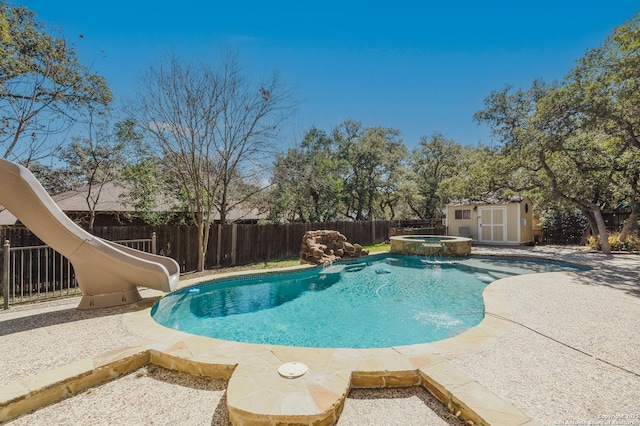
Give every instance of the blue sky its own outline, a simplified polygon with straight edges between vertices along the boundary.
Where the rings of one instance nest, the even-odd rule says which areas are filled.
[[[421,136],[438,131],[462,144],[490,143],[489,129],[473,122],[472,118],[490,92],[510,84],[517,87],[528,87],[535,78],[551,81],[562,78],[587,49],[599,46],[611,30],[640,11],[640,0],[496,1],[383,2],[315,1],[273,1],[63,0],[26,0],[14,2],[26,6],[37,14],[39,20],[62,31],[76,46],[82,63],[106,78],[116,98],[116,106],[132,96],[142,72],[172,53],[188,61],[200,61],[215,66],[222,45],[238,50],[240,61],[247,73],[258,79],[277,69],[288,84],[292,86],[299,105],[293,117],[282,127],[280,145],[284,148],[298,142],[306,130],[313,126],[329,131],[346,119],[361,121],[366,126],[392,127],[400,130],[407,147],[414,147]]]

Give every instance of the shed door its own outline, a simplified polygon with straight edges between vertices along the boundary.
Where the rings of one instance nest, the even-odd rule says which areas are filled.
[[[479,242],[506,242],[507,232],[507,210],[505,205],[500,207],[483,207],[478,209]]]

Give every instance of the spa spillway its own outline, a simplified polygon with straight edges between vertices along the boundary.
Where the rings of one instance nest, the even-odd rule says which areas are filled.
[[[466,256],[471,254],[472,239],[463,237],[432,235],[404,235],[400,236],[394,236],[390,238],[391,244],[390,252],[402,254],[426,256]]]

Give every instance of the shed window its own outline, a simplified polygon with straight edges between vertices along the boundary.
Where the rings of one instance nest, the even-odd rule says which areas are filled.
[[[455,219],[458,220],[468,220],[471,218],[470,209],[463,209],[465,210],[459,209],[461,210],[455,210]]]

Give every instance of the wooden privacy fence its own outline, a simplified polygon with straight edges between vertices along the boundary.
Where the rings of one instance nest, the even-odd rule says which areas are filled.
[[[218,225],[212,226],[209,238],[209,244],[205,261],[206,267],[230,266],[279,259],[298,257],[303,235],[309,230],[335,230],[345,235],[349,241],[363,245],[369,245],[381,243],[388,240],[391,229],[407,228],[420,228],[432,234],[441,235],[445,233],[445,228],[440,221],[430,220],[428,221],[377,221],[343,222],[292,223],[281,225],[270,224],[262,225],[246,225],[240,224]],[[195,269],[197,257],[194,255],[189,263],[190,267]]]
[[[211,225],[205,263],[206,268],[240,265],[257,262],[298,257],[302,238],[306,231],[324,229],[340,231],[352,242],[364,245],[376,244],[388,240],[390,234],[402,233],[404,229],[412,230],[419,229],[432,234],[443,234],[445,230],[439,220],[425,221],[383,221],[349,222],[295,223],[281,225],[247,225],[241,224]],[[22,283],[18,287],[18,301],[31,291],[44,291],[48,294],[66,294],[77,289],[72,269],[67,260],[49,248],[28,230],[22,227],[0,228],[0,242],[7,241],[13,254],[6,256],[10,251],[0,249],[0,279],[11,271],[9,279]],[[160,227],[140,226],[96,227],[89,231],[97,236],[111,241],[124,242],[135,248],[171,257],[177,261],[183,274],[197,269],[198,249],[197,227],[191,226],[168,226]],[[150,235],[156,235],[152,244]],[[17,297],[14,289],[11,297]]]
[[[226,248],[225,254],[229,253],[229,265],[242,264],[277,259],[298,257],[303,236],[307,231],[325,229],[338,231],[345,235],[350,242],[356,242],[362,245],[369,245],[383,242],[388,239],[388,221],[371,221],[369,222],[335,222],[313,223],[295,223],[283,225],[258,225],[259,232],[256,232],[256,225],[227,225],[222,233],[231,231],[231,246]]]

